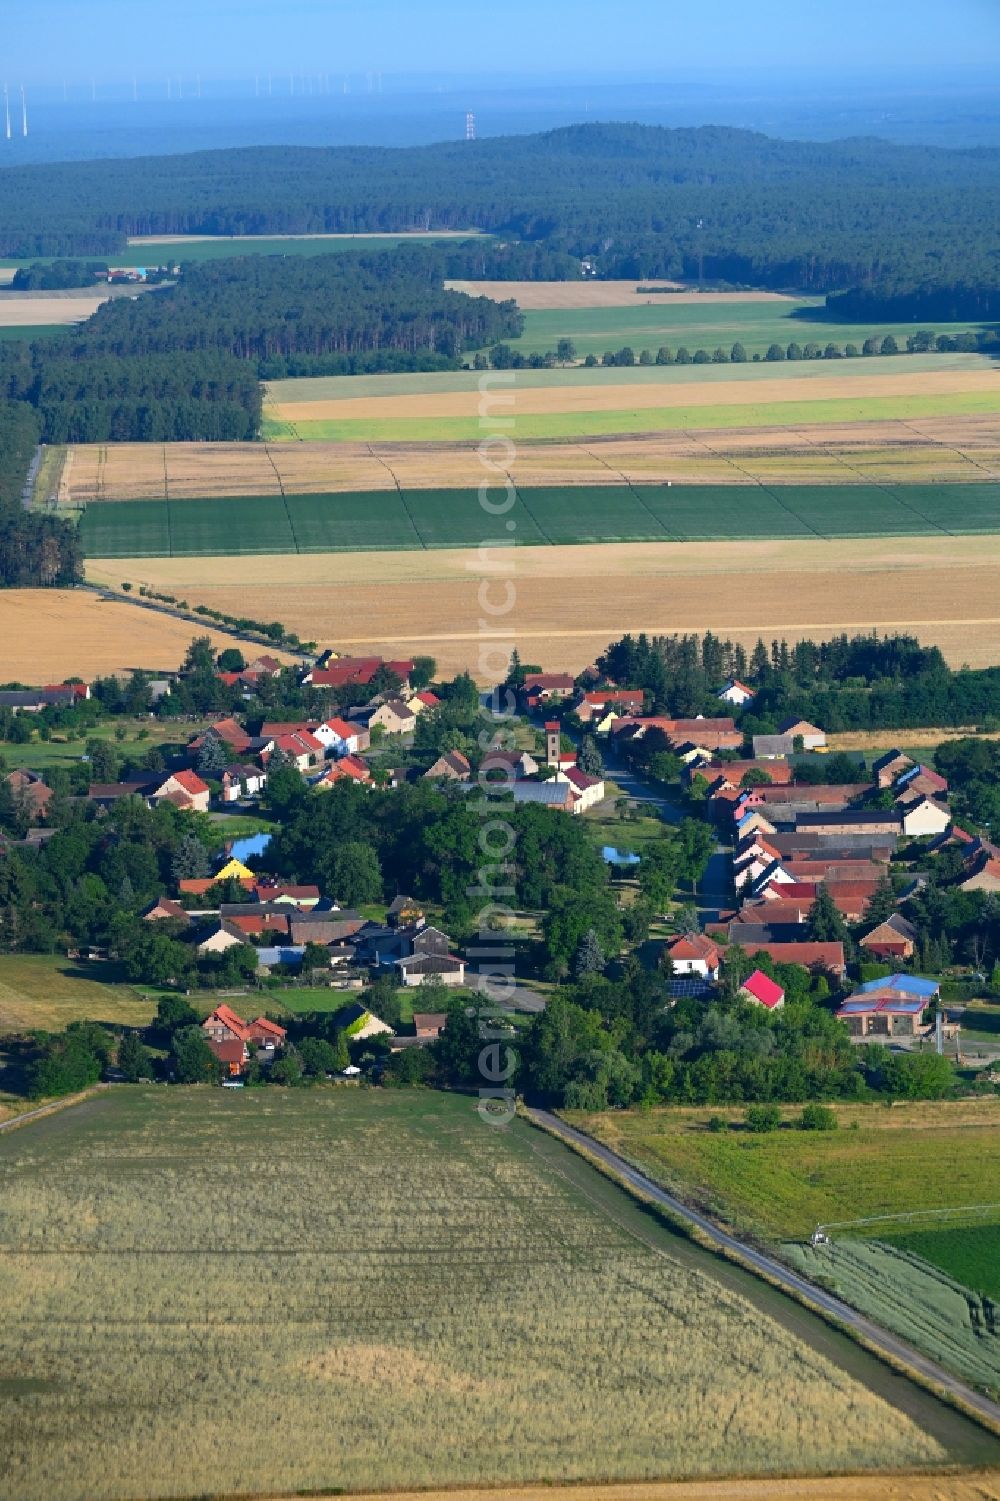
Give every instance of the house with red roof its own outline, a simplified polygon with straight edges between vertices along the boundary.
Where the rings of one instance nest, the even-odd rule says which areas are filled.
[[[860,940],[860,947],[876,958],[884,961],[908,960],[914,956],[918,937],[917,930],[900,913],[894,913],[885,921],[879,924]]]
[[[784,941],[778,942],[750,940],[734,940],[751,957],[758,953],[767,953],[774,962],[796,964],[816,972],[824,972],[840,979],[846,971],[846,962],[843,945],[838,942]]]
[[[178,903],[162,895],[148,905],[141,914],[142,921],[152,921],[171,920],[186,923],[191,921],[189,913]]]
[[[211,793],[208,785],[194,770],[181,770],[167,775],[162,781],[157,783],[147,795],[150,801],[158,802],[164,799],[171,799],[178,806],[200,812],[208,812],[210,803]]]
[[[413,659],[385,661],[380,657],[334,657],[320,666],[313,667],[303,676],[303,681],[318,689],[326,688],[367,687],[383,667],[400,679],[401,691],[408,692],[409,678],[414,666]]]
[[[206,740],[212,738],[219,740],[236,756],[242,756],[251,746],[251,738],[235,719],[228,717],[216,721],[206,727],[205,731],[190,742],[189,749],[196,752],[204,746]]]
[[[523,691],[528,709],[533,709],[550,702],[560,702],[571,696],[575,687],[575,680],[570,674],[544,673],[528,673],[524,677]]]
[[[785,992],[779,984],[756,968],[745,980],[738,993],[742,997],[771,1011],[781,1008],[784,1004]]]
[[[675,975],[698,975],[713,980],[718,978],[721,961],[721,950],[715,942],[703,934],[681,934],[666,945]]]
[[[339,758],[323,772],[313,784],[317,788],[326,789],[345,779],[364,785],[371,784],[373,779],[370,767],[362,758],[356,755],[347,755]]]
[[[327,753],[337,756],[357,755],[370,747],[370,730],[360,722],[352,722],[338,716],[331,716],[313,728],[314,735],[324,746]]]
[[[596,720],[602,720],[610,711],[618,716],[627,715],[638,716],[642,714],[645,696],[642,690],[620,689],[597,689],[584,691],[572,708],[581,724],[591,724]]]

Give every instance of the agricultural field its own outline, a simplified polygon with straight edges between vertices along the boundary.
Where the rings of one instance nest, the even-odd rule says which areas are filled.
[[[570,440],[697,429],[762,428],[838,425],[859,422],[918,421],[933,418],[1000,414],[1000,383],[992,372],[977,371],[908,375],[902,371],[898,375],[832,378],[825,382],[774,381],[764,387],[737,382],[691,388],[682,384],[614,389],[599,381],[586,386],[519,392],[508,408],[492,407],[493,413],[511,420],[519,441]],[[478,394],[466,392],[447,398],[408,397],[364,400],[349,409],[347,401],[305,403],[266,409],[262,426],[263,437],[271,442],[473,443],[484,431]]]
[[[782,1246],[782,1255],[794,1268],[838,1294],[851,1305],[899,1335],[977,1388],[1000,1394],[1000,1328],[997,1324],[996,1306],[931,1263],[911,1243],[836,1237],[830,1244],[813,1248],[798,1242]],[[993,1226],[991,1242],[994,1265],[1000,1248],[1000,1226]]]
[[[549,670],[580,672],[613,639],[628,631],[658,633],[714,631],[752,648],[757,638],[818,636],[871,629],[906,630],[941,648],[952,665],[987,666],[1000,660],[1000,613],[995,604],[1000,537],[833,540],[668,543],[497,549],[491,560],[508,570],[516,591],[509,614],[489,622],[528,661],[542,661]],[[89,560],[88,576],[112,586],[122,577],[225,611],[241,612],[248,605],[337,650],[396,654],[402,649],[434,655],[443,674],[467,668],[482,681],[497,681],[498,670],[480,626],[479,579],[494,576],[477,549],[386,552],[373,554],[292,554],[238,558]]]
[[[589,444],[519,442],[509,470],[519,487],[619,484],[626,480],[637,485],[874,484],[891,487],[901,484],[985,483],[1000,478],[1000,434],[996,420],[982,416],[930,418],[917,424],[897,421],[760,429],[693,430],[601,439]],[[241,444],[177,443],[169,444],[98,444],[46,449],[34,503],[72,511],[96,501],[316,494],[378,490],[473,489],[485,478],[478,443],[463,445],[336,443]],[[399,380],[395,377],[362,377],[354,380]]]
[[[77,1019],[89,1019],[116,1026],[146,1026],[155,1016],[155,1004],[128,985],[121,983],[116,967],[108,963],[71,961],[64,956],[19,954],[0,956],[0,1036],[36,1029],[58,1031]]]
[[[456,280],[446,282],[447,288],[473,295],[486,296],[498,301],[516,300],[521,310],[574,310],[600,308],[636,308],[641,303],[668,301],[672,304],[697,303],[708,309],[722,303],[763,302],[795,303],[796,299],[786,294],[770,292],[701,292],[683,284],[659,279],[654,283],[616,280],[581,279],[573,281],[481,281]],[[650,290],[652,286],[669,289],[669,294]]]
[[[194,635],[208,635],[219,652],[234,643],[233,636],[115,599],[104,599],[92,591],[67,589],[13,589],[0,591],[0,637],[3,641],[4,680],[35,684],[60,682],[73,675],[87,679],[139,667],[155,672],[177,670]],[[285,660],[286,654],[273,653]]]
[[[987,484],[884,487],[860,483],[840,486],[657,486],[623,485],[522,487],[504,513],[503,527],[510,541],[522,546],[633,542],[949,535],[1000,532],[1000,481]],[[90,503],[79,525],[86,554],[97,558],[387,551],[472,546],[489,532],[477,490],[387,490],[350,493]],[[503,489],[495,490],[495,502],[505,501]]]
[[[658,1110],[572,1117],[573,1123],[637,1163],[667,1187],[698,1203],[729,1224],[774,1242],[808,1239],[816,1225],[876,1216],[977,1204],[994,1197],[1000,1177],[1000,1098],[987,1098],[957,1102],[923,1102],[913,1105],[836,1105],[840,1129],[831,1133],[788,1130],[758,1136],[739,1130],[713,1134],[704,1127],[709,1114],[721,1114],[738,1124],[742,1110]],[[886,1228],[902,1235],[904,1227],[896,1222]],[[784,1113],[792,1121],[796,1112],[789,1106]],[[1000,1208],[994,1232],[1000,1237]]]
[[[773,342],[785,347],[791,342],[862,346],[867,337],[893,335],[902,349],[914,328],[913,323],[862,324],[838,321],[826,315],[824,298],[781,299],[729,293],[725,300],[709,293],[687,297],[668,294],[635,297],[627,306],[525,309],[525,333],[513,344],[524,354],[554,350],[560,338],[572,339],[580,356],[632,347],[637,355],[644,347],[652,352],[665,345],[675,351],[683,345],[693,353],[699,346],[711,353],[718,345],[728,350],[734,342],[742,342],[749,355],[764,355]],[[979,328],[978,324],[927,323],[925,328],[936,333]]]
[[[83,291],[69,296],[53,294],[47,295],[23,294],[12,292],[0,293],[0,327],[12,330],[30,328],[33,334],[41,326],[53,327],[78,323],[92,316],[108,298],[107,292]]]
[[[517,1121],[506,1131],[484,1125],[469,1099],[412,1092],[175,1090],[122,1088],[0,1139],[0,1313],[0,1453],[8,1501],[123,1501],[126,1497],[311,1491],[424,1486],[807,1473],[996,1464],[998,1441],[763,1285],[675,1235],[564,1147]]]

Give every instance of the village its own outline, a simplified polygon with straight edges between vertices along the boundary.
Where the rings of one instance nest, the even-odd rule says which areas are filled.
[[[665,755],[677,769],[677,781],[661,798],[665,829],[678,810],[707,822],[727,870],[726,889],[700,908],[674,902],[655,914],[655,941],[643,945],[644,960],[669,977],[670,998],[712,1002],[738,951],[746,965],[735,991],[740,999],[773,1013],[784,1006],[790,975],[820,982],[852,1040],[904,1047],[959,1045],[960,1018],[940,1005],[941,975],[920,973],[919,930],[902,910],[926,886],[936,858],[947,852],[955,891],[988,893],[1000,889],[1000,849],[953,822],[947,778],[896,748],[858,766],[855,781],[834,783],[804,778],[803,769],[828,757],[823,727],[791,716],[769,734],[746,734],[737,720],[753,704],[754,689],[736,678],[718,687],[719,713],[682,718],[646,712],[643,689],[601,681],[596,667],[578,677],[526,669],[517,675],[515,728],[492,717],[489,694],[464,707],[493,726],[478,751],[468,735],[417,732],[418,723],[444,725],[452,684],[414,686],[428,675],[411,660],[326,655],[298,673],[292,689],[336,710],[278,719],[261,716],[258,697],[292,674],[272,655],[214,669],[219,684],[245,706],[242,712],[213,714],[163,770],[87,784],[77,801],[100,819],[130,800],[216,819],[272,811],[268,790],[282,777],[319,796],[344,783],[380,799],[421,781],[453,799],[500,786],[511,803],[607,824],[630,805],[612,778],[628,767],[658,796],[648,768]],[[345,902],[343,892],[269,872],[266,835],[241,858],[239,841],[228,840],[211,867],[158,892],[137,914],[183,946],[205,986],[307,983],[344,991],[344,1026],[354,1040],[382,1032],[394,1048],[433,1043],[445,1025],[445,1012],[415,1014],[414,1026],[394,1027],[366,1007],[365,996],[376,982],[474,999],[480,976],[465,952],[469,934],[450,935],[437,912],[402,892],[388,893],[383,906]],[[204,1024],[224,1078],[238,1078],[254,1048],[267,1064],[284,1041],[284,1028],[266,1017],[232,1026]],[[5,847],[40,848],[58,832],[46,819],[54,793],[42,775],[24,766],[6,774],[5,783],[27,826],[20,841],[3,834]],[[0,707],[22,720],[88,703],[90,686],[74,683],[0,692]],[[636,898],[635,871],[610,870],[611,891],[623,914]],[[165,677],[147,685],[154,704],[178,688]],[[536,980],[526,992],[533,1007],[545,1003],[548,988]],[[107,957],[109,950],[91,944],[88,957]]]

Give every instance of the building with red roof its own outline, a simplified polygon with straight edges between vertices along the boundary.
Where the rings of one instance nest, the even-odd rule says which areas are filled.
[[[675,975],[697,974],[713,980],[718,977],[721,961],[721,950],[713,940],[702,934],[683,934],[671,940],[666,947]]]
[[[757,969],[750,974],[740,988],[739,995],[772,1011],[784,1006],[785,992],[778,983]]]

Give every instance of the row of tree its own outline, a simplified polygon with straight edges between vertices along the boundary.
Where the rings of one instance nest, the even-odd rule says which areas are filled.
[[[827,731],[916,727],[930,725],[987,725],[1000,718],[1000,668],[951,670],[937,647],[926,647],[907,634],[838,636],[824,642],[774,640],[769,647],[760,639],[749,654],[741,645],[706,632],[704,637],[628,635],[611,644],[598,659],[598,668],[609,682],[645,690],[647,711],[684,717],[721,712],[718,691],[729,678],[737,678],[756,690],[754,700],[740,713],[740,724],[747,734],[773,733],[780,721],[794,715],[822,725]]]

